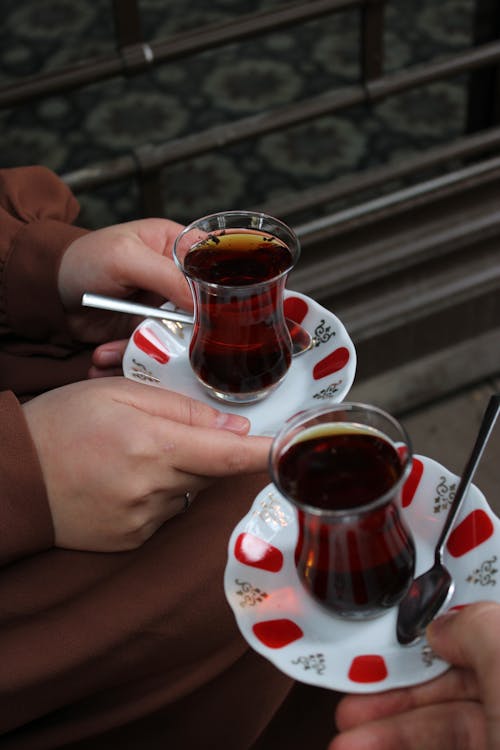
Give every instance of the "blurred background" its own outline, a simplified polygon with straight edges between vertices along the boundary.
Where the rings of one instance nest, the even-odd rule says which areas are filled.
[[[459,70],[453,75],[372,100],[356,90],[362,80],[375,80],[468,51],[474,43],[476,3],[472,0],[395,0],[384,2],[285,2],[277,0],[193,0],[188,4],[180,0],[3,0],[0,36],[0,84],[12,88],[10,103],[7,90],[1,112],[1,160],[3,167],[41,162],[68,178],[80,190],[84,221],[94,227],[136,217],[143,208],[134,172],[140,165],[131,163],[127,178],[109,181],[120,157],[141,158],[143,149],[180,141],[185,148],[182,154],[166,153],[161,176],[162,198],[155,207],[182,223],[215,210],[274,204],[295,223],[318,217],[367,197],[364,191],[338,201],[330,200],[290,212],[288,198],[348,175],[397,162],[458,138],[469,130],[470,77]],[[222,131],[204,154],[188,153],[186,138],[234,123],[247,128],[236,143],[230,133]],[[109,179],[94,180],[90,191],[79,172],[97,164],[107,166]],[[300,109],[281,125],[248,122],[262,114],[286,117],[286,108],[294,105]],[[412,180],[407,174],[405,179],[385,181],[371,192],[378,196]],[[307,112],[311,101],[323,95],[331,100],[317,103],[318,117]],[[71,80],[69,71],[80,64],[86,76]],[[302,5],[304,9],[296,23],[285,14]],[[54,76],[51,91],[46,78],[35,85],[42,74]],[[213,27],[220,33],[215,42],[209,35]],[[373,20],[360,18],[370,10]]]
[[[154,214],[185,222],[216,210],[259,208],[288,221],[298,233],[304,250],[288,286],[311,296],[342,318],[358,351],[358,372],[352,395],[381,404],[398,414],[416,415],[415,427],[426,424],[422,444],[438,452],[445,442],[437,421],[448,424],[447,436],[459,434],[452,423],[467,414],[462,446],[467,446],[488,394],[500,381],[500,4],[493,0],[221,0],[62,0],[3,0],[0,39],[0,166],[43,164],[54,170],[70,185],[82,205],[80,224],[92,228]],[[421,410],[446,400],[449,415],[420,420]]]

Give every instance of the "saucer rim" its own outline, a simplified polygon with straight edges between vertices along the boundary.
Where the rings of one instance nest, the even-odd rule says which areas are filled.
[[[251,422],[250,435],[273,436],[277,430],[277,419],[265,420],[260,412],[262,405],[271,402],[274,409],[279,408],[281,423],[297,412],[314,406],[313,395],[302,396],[292,409],[280,405],[278,398],[284,403],[287,399],[283,395],[288,375],[268,397],[255,403],[241,404],[219,401],[209,396],[193,376],[189,387],[183,390],[179,384],[175,384],[171,389],[176,392],[195,398],[222,411],[237,413],[248,418]],[[349,361],[337,372],[342,373],[343,383],[338,392],[324,398],[333,404],[340,403],[346,399],[355,379],[357,367],[357,352],[353,341],[344,323],[339,317],[312,298],[300,292],[287,288],[283,291],[285,299],[292,297],[303,299],[307,304],[308,309],[306,317],[311,314],[324,315],[335,330],[336,344],[332,349],[328,348],[325,353],[328,354],[343,346],[349,350]],[[137,382],[138,376],[134,376],[132,343],[134,335],[146,325],[151,326],[153,331],[166,332],[159,321],[153,318],[144,318],[134,330],[129,339],[122,361],[122,367],[125,377]],[[302,373],[306,373],[307,381],[315,382],[305,367],[306,363],[310,362],[316,348],[312,349],[295,358],[289,371],[298,381],[294,385],[298,392],[303,392]],[[169,389],[169,384],[158,377],[155,382],[143,380],[154,387]],[[188,347],[183,341],[181,354],[177,353],[176,357],[185,357]],[[168,302],[163,305],[164,309],[174,309],[173,304]],[[304,324],[305,329],[313,336],[310,326]]]
[[[403,675],[389,675],[382,683],[357,683],[349,680],[347,674],[331,675],[326,679],[306,674],[289,666],[293,652],[293,644],[288,645],[288,666],[280,657],[280,649],[275,651],[258,640],[252,633],[248,636],[246,624],[252,619],[238,612],[234,591],[234,573],[239,570],[248,572],[248,567],[234,558],[233,549],[238,534],[248,530],[258,502],[272,492],[281,501],[285,503],[283,507],[294,515],[293,508],[271,481],[256,495],[248,511],[235,526],[228,542],[227,559],[224,575],[224,592],[241,634],[251,648],[273,663],[275,667],[293,679],[309,684],[342,692],[366,694],[425,683],[446,672],[451,666],[433,654],[425,638],[414,644],[402,646],[396,642],[384,648],[377,645],[376,650],[387,661],[398,660],[404,652],[409,668]],[[281,580],[275,579],[276,583],[292,585],[297,593],[299,600],[308,601],[306,610],[322,613],[318,619],[330,618],[338,623],[346,623],[332,613],[328,613],[310,598],[300,585],[294,573],[287,575],[285,570],[281,575]],[[482,508],[493,522],[494,530],[492,537],[497,536],[500,530],[500,520],[488,503],[484,495],[476,485],[471,485],[474,495],[472,509]],[[369,623],[351,622],[354,633],[351,640],[357,641],[361,627],[377,621],[387,632],[390,627],[395,632],[397,607],[393,607],[384,615]],[[436,460],[416,453],[415,458],[421,460],[424,465],[444,473],[448,480],[459,480],[457,476]],[[314,646],[325,649],[323,641],[318,636],[314,642],[314,633],[300,642],[302,652]],[[421,662],[425,652],[434,659],[431,665],[424,668]],[[332,650],[341,649],[347,638],[328,644]],[[455,594],[465,589],[457,585],[457,590],[445,609],[454,609]],[[416,538],[417,551],[426,546],[424,538]],[[279,529],[274,535],[270,534],[267,541],[274,542],[280,534]],[[348,658],[355,658],[359,653],[346,649]],[[418,669],[410,669],[412,658]],[[496,598],[490,597],[495,601],[500,601],[500,590]],[[295,525],[294,533],[296,538],[296,521],[291,522]],[[266,621],[264,616],[256,621]],[[261,582],[257,572],[257,583]],[[271,592],[273,586],[266,586]],[[286,606],[282,610],[286,615]]]

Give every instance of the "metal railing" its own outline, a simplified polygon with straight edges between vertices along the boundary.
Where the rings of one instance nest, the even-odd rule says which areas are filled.
[[[75,192],[87,191],[125,178],[137,180],[142,190],[142,203],[146,214],[157,213],[163,206],[161,173],[168,166],[242,141],[246,141],[327,115],[344,111],[356,105],[371,104],[430,83],[463,74],[482,73],[489,76],[500,69],[500,39],[481,44],[444,60],[434,61],[384,75],[384,18],[385,0],[312,0],[308,2],[288,3],[268,11],[248,14],[156,41],[143,40],[139,0],[113,0],[116,46],[115,53],[42,75],[28,77],[13,85],[0,88],[0,108],[11,108],[26,102],[65,92],[118,76],[134,76],[160,65],[172,64],[201,52],[266,34],[350,9],[359,10],[360,36],[359,60],[361,74],[359,84],[325,91],[319,95],[228,122],[159,144],[139,143],[123,155],[66,173],[63,178]],[[397,164],[357,174],[297,193],[265,208],[281,215],[289,215],[339,197],[351,195],[369,185],[376,187],[391,177],[416,174],[429,164],[444,165],[451,155],[465,159],[474,158],[498,146],[498,132],[486,130],[478,135],[436,148]],[[495,13],[491,0],[478,0],[478,13],[485,28],[484,15]],[[492,123],[499,122],[497,105]]]
[[[308,252],[294,276],[296,287],[332,307],[338,305],[361,345],[361,361],[369,359],[365,372],[378,372],[374,354],[384,351],[386,369],[394,360],[419,356],[439,345],[456,321],[462,320],[462,333],[454,326],[453,333],[458,337],[481,331],[500,325],[498,244],[500,240],[500,214],[496,208],[500,191],[500,10],[497,0],[476,0],[474,43],[462,52],[386,74],[384,63],[384,26],[385,0],[310,0],[306,2],[285,2],[269,11],[252,13],[157,40],[143,39],[139,0],[110,0],[114,16],[116,52],[42,75],[32,76],[0,89],[0,109],[7,109],[118,77],[134,77],[212,50],[346,11],[359,14],[359,80],[351,85],[330,88],[316,95],[159,143],[138,143],[118,157],[90,164],[61,176],[77,194],[128,178],[139,183],[144,215],[168,214],[168,196],[163,196],[163,174],[171,166],[211,152],[361,105],[366,107],[435,82],[463,76],[468,82],[468,127],[458,138],[402,159],[332,179],[264,203],[259,208],[288,219],[295,226]],[[294,217],[337,202],[344,206],[309,221],[294,221]],[[384,187],[400,179],[404,185],[387,195]],[[453,264],[453,275],[447,270],[446,261]],[[405,334],[393,336],[398,325]],[[409,270],[417,279],[413,286]]]

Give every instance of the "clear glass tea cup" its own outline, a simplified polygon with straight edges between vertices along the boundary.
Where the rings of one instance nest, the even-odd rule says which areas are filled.
[[[198,219],[185,228],[175,241],[173,255],[175,261],[189,282],[194,298],[194,324],[189,355],[192,368],[199,381],[210,395],[219,400],[236,403],[251,403],[261,400],[277,387],[286,376],[292,360],[292,343],[283,310],[283,294],[288,273],[297,262],[300,252],[299,241],[293,230],[279,220],[261,213],[246,211],[226,211]]]
[[[295,564],[300,581],[312,597],[337,615],[354,620],[378,617],[398,603],[406,591],[413,577],[415,561],[415,545],[410,531],[401,516],[400,499],[403,485],[411,469],[412,451],[410,440],[403,426],[393,417],[377,407],[353,403],[340,403],[302,412],[287,422],[274,439],[270,455],[270,471],[275,485],[297,510],[298,536],[295,552]]]

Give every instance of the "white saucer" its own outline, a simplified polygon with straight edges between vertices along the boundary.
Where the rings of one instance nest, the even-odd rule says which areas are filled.
[[[398,644],[395,633],[397,608],[393,608],[380,618],[364,622],[345,621],[330,613],[312,599],[299,582],[294,565],[294,552],[297,535],[296,515],[293,508],[271,483],[257,496],[249,512],[238,524],[231,535],[224,580],[225,592],[242,634],[250,646],[285,673],[298,681],[350,693],[369,693],[425,682],[446,671],[449,666],[434,654],[425,640],[406,648]],[[463,606],[484,599],[500,601],[498,562],[500,538],[500,522],[488,505],[482,493],[472,484],[465,507],[461,511],[447,545],[445,560],[457,587],[447,609]],[[405,485],[402,504],[405,517],[414,534],[416,545],[416,575],[426,570],[433,563],[433,549],[443,523],[445,512],[457,486],[458,478],[432,459],[415,455],[411,473]]]
[[[316,341],[316,347],[294,359],[284,382],[264,400],[255,404],[244,405],[224,404],[208,396],[193,374],[189,363],[188,354],[192,328],[148,318],[141,322],[130,338],[123,360],[123,372],[128,378],[153,385],[171,389],[205,402],[221,410],[245,415],[251,422],[251,434],[274,435],[284,421],[297,412],[327,402],[336,403],[344,400],[353,382],[356,368],[356,355],[354,346],[344,326],[337,317],[307,296],[286,290],[285,295],[285,315],[306,328]]]

